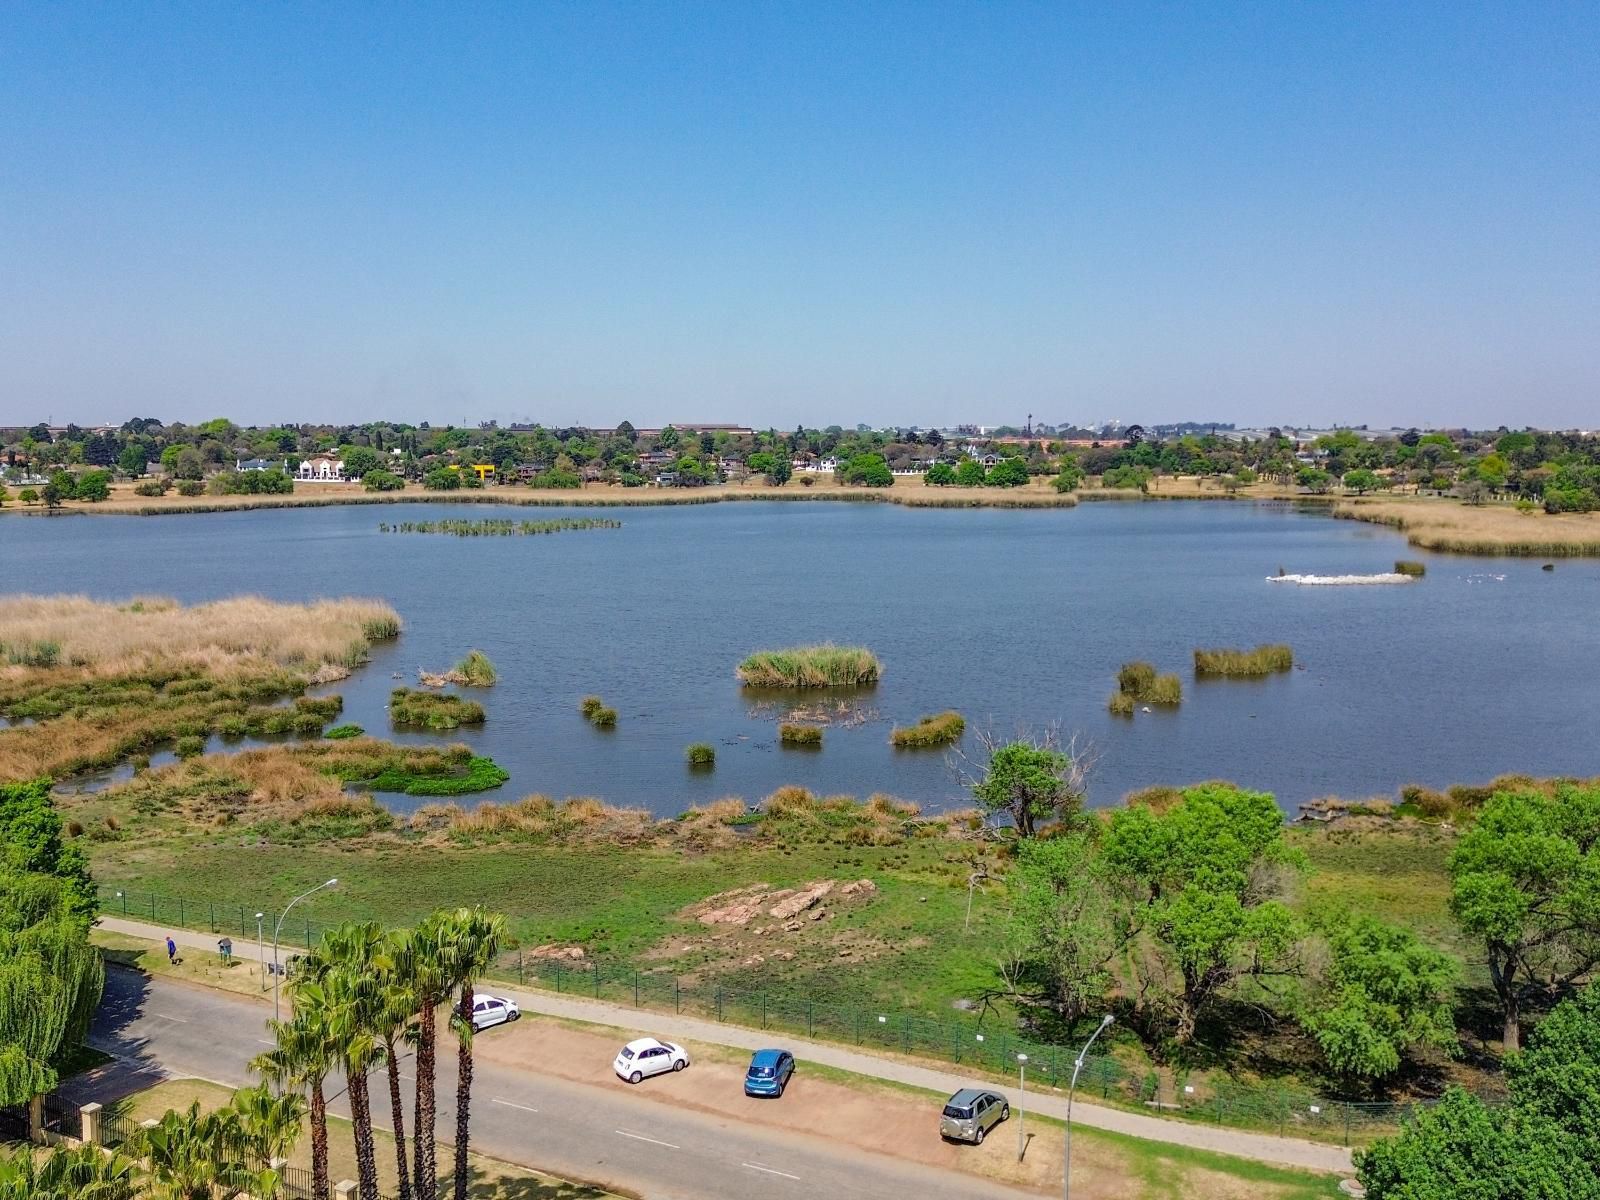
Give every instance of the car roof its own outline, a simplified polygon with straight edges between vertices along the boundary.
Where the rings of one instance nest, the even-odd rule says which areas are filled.
[[[762,1049],[754,1052],[752,1059],[752,1065],[759,1065],[768,1066],[775,1065],[779,1059],[786,1051],[775,1049]]]
[[[644,1049],[660,1047],[664,1047],[665,1044],[654,1038],[650,1037],[643,1037],[630,1042],[627,1044],[626,1048],[638,1052]]]
[[[969,1106],[986,1093],[981,1090],[972,1088],[963,1088],[950,1097],[948,1103],[960,1107],[965,1107]]]

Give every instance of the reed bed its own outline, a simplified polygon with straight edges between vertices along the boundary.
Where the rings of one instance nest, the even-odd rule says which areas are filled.
[[[438,673],[419,670],[419,680],[426,687],[440,687],[450,684],[479,687],[493,686],[497,679],[497,673],[492,663],[482,651],[474,649],[447,672]]]
[[[1118,690],[1112,694],[1108,702],[1108,709],[1114,716],[1132,717],[1135,710],[1134,698],[1128,693]]]
[[[451,519],[417,522],[379,523],[379,531],[386,533],[431,533],[470,537],[544,535],[571,531],[601,529],[618,529],[622,527],[622,521],[609,518],[592,518],[584,517],[536,521],[532,520],[486,519],[479,520]]]
[[[1426,567],[1424,563],[1413,560],[1397,560],[1394,565],[1395,574],[1422,578],[1426,573]]]
[[[1411,501],[1341,502],[1333,508],[1333,516],[1389,526],[1404,533],[1412,545],[1431,551],[1490,556],[1495,555],[1550,558],[1600,556],[1600,514],[1547,514],[1540,512],[1520,512],[1497,505],[1468,505],[1444,499]]]
[[[371,643],[396,637],[402,628],[398,613],[383,601],[352,599],[327,600],[304,604],[279,603],[258,597],[241,597],[186,607],[171,601],[144,598],[122,605],[92,600],[84,596],[0,596],[0,643],[7,647],[55,647],[48,660],[23,665],[37,666],[68,665],[108,675],[134,671],[160,661],[174,661],[216,671],[253,659],[281,666],[312,669],[327,663],[349,667],[364,661]]]
[[[1234,649],[1194,649],[1194,668],[1196,676],[1251,677],[1292,670],[1294,663],[1292,647],[1285,644],[1264,644],[1250,650]]]
[[[823,745],[823,731],[822,726],[799,723],[784,722],[779,725],[779,737],[781,744],[794,747],[819,748]]]
[[[708,743],[693,743],[686,747],[686,759],[690,766],[704,768],[713,766],[715,762],[715,748]]]
[[[1119,701],[1114,695],[1108,706],[1113,713],[1119,715],[1131,715],[1133,703],[1162,706],[1178,706],[1182,699],[1182,683],[1176,674],[1160,675],[1152,664],[1142,661],[1134,661],[1123,665],[1119,670],[1117,678],[1118,686],[1117,695],[1125,698]]]
[[[736,675],[745,686],[771,688],[805,688],[866,686],[876,683],[881,675],[881,663],[871,651],[863,647],[839,646],[829,643],[817,645],[759,652],[750,655],[736,668]]]
[[[420,691],[402,687],[391,691],[389,706],[391,720],[396,726],[425,728],[438,731],[453,729],[465,724],[482,724],[487,719],[482,705],[455,695]]]
[[[537,793],[503,806],[488,801],[467,812],[455,805],[430,805],[418,810],[409,823],[412,829],[424,832],[441,831],[456,840],[489,840],[509,838],[534,842],[587,842],[625,845],[645,839],[655,822],[648,810],[610,806],[593,797],[576,797],[560,801]]]
[[[897,748],[909,749],[934,747],[953,743],[963,735],[966,727],[964,718],[953,709],[940,713],[923,716],[917,723],[911,726],[894,728],[890,735],[890,743]]]

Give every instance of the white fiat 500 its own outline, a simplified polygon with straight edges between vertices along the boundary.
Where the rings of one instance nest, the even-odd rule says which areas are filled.
[[[631,1042],[623,1047],[614,1060],[614,1070],[617,1076],[635,1085],[646,1077],[672,1071],[680,1071],[689,1065],[689,1055],[683,1047],[672,1043],[665,1043],[652,1038],[642,1038]]]

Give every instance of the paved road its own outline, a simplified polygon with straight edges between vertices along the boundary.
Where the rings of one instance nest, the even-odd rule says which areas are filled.
[[[784,1199],[825,1195],[876,1200],[1016,1200],[1029,1194],[812,1138],[675,1108],[631,1089],[589,1086],[480,1061],[475,1066],[472,1145],[488,1155],[559,1175],[626,1188],[652,1200],[743,1200],[755,1193]],[[249,1082],[247,1061],[270,1045],[265,1026],[267,1007],[249,998],[112,969],[90,1042],[123,1061],[125,1072],[194,1076],[233,1086]],[[454,1054],[442,1055],[439,1074],[439,1130],[446,1135],[454,1128]],[[653,1081],[659,1091],[672,1080]],[[345,1113],[341,1098],[332,1106]]]
[[[1328,1173],[1352,1173],[1352,1152],[1345,1147],[1300,1139],[1167,1119],[1086,1102],[1080,1095],[1072,1109],[1074,1123],[1149,1140],[1227,1154],[1271,1164]],[[974,1082],[969,1075],[785,1034],[784,1044],[805,1060],[874,1078],[949,1094]],[[640,1011],[607,1002],[535,990],[508,989],[497,982],[490,985],[495,994],[513,997],[524,1011],[634,1029],[640,1024]],[[770,1044],[772,1034],[686,1016],[670,1017],[674,1037],[753,1051]],[[167,930],[131,919],[102,916],[101,927],[160,942]],[[1029,1111],[1060,1119],[1066,1116],[1066,1095],[1058,1090],[1029,1093]],[[215,937],[204,933],[174,931],[172,935],[179,944],[215,953]],[[235,955],[253,960],[257,953],[256,943],[234,940]]]

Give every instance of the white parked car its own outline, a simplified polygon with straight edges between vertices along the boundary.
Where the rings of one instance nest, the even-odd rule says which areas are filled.
[[[472,1018],[474,1031],[481,1031],[493,1026],[517,1020],[520,1016],[520,1010],[514,1001],[485,994],[477,994],[474,999]]]
[[[672,1043],[665,1043],[652,1038],[641,1038],[629,1043],[621,1049],[613,1063],[615,1073],[621,1078],[636,1085],[645,1077],[672,1071],[680,1071],[689,1065],[689,1055],[683,1047]]]

